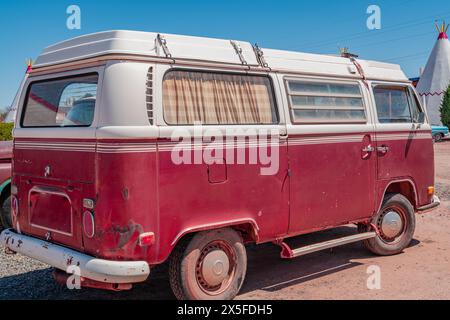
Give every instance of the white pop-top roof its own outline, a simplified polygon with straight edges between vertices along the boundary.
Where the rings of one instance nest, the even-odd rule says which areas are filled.
[[[432,124],[441,125],[441,116],[440,109],[442,100],[445,92],[450,84],[450,43],[446,32],[448,28],[444,23],[439,30],[439,34],[437,42],[434,47],[429,58],[426,66],[418,84],[417,87],[418,92],[425,98],[428,112]]]
[[[152,57],[220,63],[235,65],[247,65],[255,68],[264,64],[255,53],[254,47],[249,42],[216,39],[188,36],[131,31],[107,31],[74,38],[54,45],[45,49],[36,61],[34,68],[49,66],[107,55],[132,55],[144,57]],[[267,66],[273,70],[307,74],[311,74],[335,76],[360,77],[358,70],[350,59],[336,56],[301,53],[266,49],[261,49]],[[357,59],[363,70],[366,79],[398,81],[409,81],[398,65],[397,65]]]

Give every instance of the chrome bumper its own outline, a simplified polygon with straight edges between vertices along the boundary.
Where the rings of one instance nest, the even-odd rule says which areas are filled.
[[[420,206],[417,210],[421,213],[429,212],[430,211],[440,206],[441,202],[438,196],[435,195],[431,204],[421,207]]]
[[[147,262],[143,261],[113,261],[98,259],[64,247],[31,237],[19,234],[11,230],[4,230],[0,235],[0,244],[12,251],[40,261],[61,270],[65,272],[69,271],[73,274],[75,270],[79,271],[81,277],[105,283],[124,284],[129,284],[142,282],[146,280],[150,274],[150,268]],[[79,269],[73,268],[78,267]]]

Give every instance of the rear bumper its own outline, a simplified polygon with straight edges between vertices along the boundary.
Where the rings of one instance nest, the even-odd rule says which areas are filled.
[[[438,207],[441,203],[439,197],[435,195],[431,204],[421,207],[420,206],[417,210],[421,213],[423,213],[431,211]]]
[[[146,280],[150,274],[150,268],[147,262],[143,261],[113,261],[98,259],[70,249],[31,237],[22,235],[10,230],[5,230],[0,235],[0,244],[12,251],[40,261],[63,271],[67,272],[69,267],[73,266],[78,268],[81,277],[105,283],[124,284],[129,284],[142,282]],[[72,268],[70,273],[75,272]]]

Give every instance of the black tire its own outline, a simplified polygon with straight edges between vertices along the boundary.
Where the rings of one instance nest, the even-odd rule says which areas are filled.
[[[381,210],[373,217],[372,224],[377,226],[380,234],[377,237],[370,239],[364,241],[366,248],[374,254],[382,256],[390,256],[399,254],[410,245],[414,235],[416,222],[415,217],[415,212],[413,206],[407,198],[400,194],[388,194],[384,199]],[[402,221],[401,231],[399,233],[395,238],[390,238],[383,234],[381,223],[383,218],[387,213],[392,211],[396,212],[401,217]],[[367,228],[360,228],[360,231],[367,231]]]
[[[437,143],[442,141],[444,137],[441,133],[437,133],[439,134],[435,134],[433,137],[435,143],[436,142]]]
[[[171,256],[169,264],[169,274],[170,282],[173,292],[177,299],[182,300],[233,300],[239,292],[245,279],[247,267],[247,259],[246,250],[241,235],[232,229],[224,229],[202,232],[195,235],[190,239],[179,244],[175,249]],[[223,275],[217,274],[213,275],[220,278],[214,278],[213,281],[223,281],[219,284],[209,284],[207,277],[203,274],[206,267],[203,265],[208,261],[207,257],[212,257],[218,254],[221,255],[225,254],[228,264],[228,268],[224,267],[227,263],[219,259],[222,263],[215,262],[214,267],[219,267]],[[225,280],[220,280],[224,275]]]
[[[11,196],[8,191],[8,193],[3,194],[0,198],[0,230],[12,228],[11,206]]]

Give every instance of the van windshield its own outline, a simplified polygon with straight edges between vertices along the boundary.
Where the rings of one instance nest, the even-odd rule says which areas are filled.
[[[93,75],[79,76],[68,78],[41,81],[32,83],[28,90],[27,99],[22,114],[22,127],[71,127],[90,126],[93,120],[97,95],[98,74]]]

